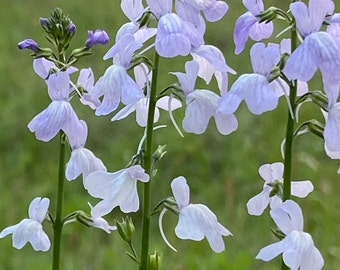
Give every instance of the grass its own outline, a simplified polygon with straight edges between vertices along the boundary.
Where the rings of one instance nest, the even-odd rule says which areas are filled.
[[[267,263],[254,259],[260,248],[276,240],[270,233],[272,222],[268,216],[268,211],[261,217],[248,217],[245,205],[248,199],[261,190],[262,182],[257,172],[259,165],[280,161],[280,144],[285,132],[286,103],[282,99],[278,109],[260,116],[251,115],[243,104],[237,113],[239,129],[227,137],[217,133],[214,123],[210,124],[208,131],[202,135],[185,134],[185,138],[180,138],[164,114],[160,123],[167,123],[169,128],[158,130],[155,139],[157,144],[167,144],[167,154],[160,164],[153,188],[153,204],[172,193],[168,184],[175,177],[181,175],[186,177],[191,188],[191,202],[206,204],[216,213],[220,220],[234,235],[225,239],[227,250],[220,254],[212,253],[206,239],[202,242],[184,241],[177,239],[173,231],[177,219],[169,213],[165,218],[168,225],[165,230],[170,242],[179,250],[175,254],[165,245],[158,232],[157,219],[153,220],[151,248],[164,253],[163,270],[201,269],[279,269],[280,259]],[[27,207],[35,196],[46,196],[51,198],[51,209],[54,213],[55,189],[58,157],[57,138],[48,143],[36,141],[26,126],[33,116],[46,107],[49,102],[44,83],[33,71],[31,61],[27,51],[19,51],[15,45],[20,41],[31,36],[42,45],[46,44],[39,23],[39,17],[46,17],[57,5],[70,15],[77,28],[74,46],[80,46],[86,38],[87,29],[103,28],[110,34],[112,45],[117,28],[127,20],[120,12],[117,1],[100,0],[96,1],[57,1],[47,0],[42,2],[13,0],[10,5],[0,4],[2,11],[0,28],[3,38],[1,44],[0,79],[2,88],[0,92],[1,111],[0,132],[0,229],[16,223],[27,216]],[[324,153],[322,141],[312,135],[305,135],[295,141],[293,175],[294,179],[311,179],[316,189],[306,200],[297,199],[303,209],[305,220],[305,230],[311,233],[315,243],[325,258],[325,270],[336,269],[340,262],[339,249],[340,236],[339,190],[337,170],[338,162],[330,160]],[[109,235],[102,231],[76,224],[72,224],[65,227],[62,245],[62,269],[136,269],[134,263],[124,254],[127,247],[115,232]],[[78,115],[89,123],[89,134],[87,147],[103,160],[110,171],[118,170],[127,164],[136,149],[143,130],[136,125],[132,116],[124,121],[111,123],[109,117],[95,117],[92,111],[76,104]],[[239,56],[233,56],[232,30],[236,17],[245,10],[241,4],[231,4],[230,11],[222,21],[207,26],[207,42],[221,47],[229,65],[240,73],[250,71],[249,58],[246,51]],[[0,240],[0,270],[21,269],[50,269],[52,252],[37,253],[28,245],[19,251],[12,248],[10,236]],[[65,213],[79,209],[87,210],[87,201],[95,202],[85,191],[79,179],[66,184]],[[81,67],[92,66],[97,79],[111,62],[101,60],[109,46],[95,47],[95,55],[81,61]],[[183,59],[176,60],[162,60],[164,68],[161,72],[161,84],[165,85],[175,79],[169,75],[168,71],[183,71]],[[308,105],[301,111],[301,119],[308,119],[311,115],[320,118],[320,111],[314,106]],[[115,211],[106,217],[111,223],[122,216],[121,212]],[[133,215],[137,231],[140,224],[139,213]],[[52,233],[46,221],[43,226],[51,237]],[[179,123],[184,112],[176,112],[176,117]],[[202,81],[197,88],[207,88]],[[230,81],[235,80],[236,76],[230,76]],[[320,87],[316,81],[313,87]]]

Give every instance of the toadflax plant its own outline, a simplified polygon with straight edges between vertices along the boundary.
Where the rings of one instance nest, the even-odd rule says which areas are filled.
[[[326,154],[333,159],[340,159],[340,106],[338,102],[340,83],[340,15],[334,12],[334,2],[330,0],[291,1],[285,10],[275,7],[266,8],[262,0],[242,0],[247,11],[236,19],[234,31],[235,54],[240,54],[246,47],[246,43],[253,42],[249,52],[252,69],[247,73],[239,75],[229,88],[228,75],[237,72],[226,64],[223,50],[205,43],[206,23],[218,22],[227,12],[229,7],[226,2],[213,0],[146,0],[122,0],[119,5],[129,21],[119,28],[112,46],[103,57],[112,63],[96,82],[91,68],[78,69],[74,66],[82,57],[90,55],[94,46],[109,43],[109,38],[104,30],[89,31],[82,47],[70,50],[71,41],[76,31],[76,25],[58,8],[47,18],[41,18],[40,23],[52,48],[42,47],[31,38],[18,43],[18,48],[32,50],[34,71],[45,81],[51,103],[28,123],[28,127],[38,140],[48,142],[59,134],[60,141],[59,168],[56,195],[51,201],[57,206],[54,214],[47,210],[51,199],[38,197],[30,203],[29,217],[16,224],[0,231],[0,238],[12,234],[14,247],[20,249],[29,241],[34,250],[48,251],[51,241],[41,226],[46,218],[52,223],[53,270],[61,269],[60,258],[62,230],[65,225],[77,221],[89,226],[100,228],[109,233],[115,230],[128,245],[128,255],[140,270],[161,269],[161,251],[150,252],[151,223],[158,218],[160,235],[172,251],[178,251],[168,242],[163,229],[163,216],[168,211],[179,216],[174,231],[178,238],[200,241],[206,238],[212,250],[217,253],[225,251],[224,237],[232,235],[232,221],[226,227],[206,205],[191,203],[187,178],[179,174],[170,184],[173,196],[165,194],[163,200],[155,202],[151,191],[157,177],[157,165],[166,153],[165,146],[155,144],[154,134],[165,125],[158,124],[160,114],[165,112],[178,132],[183,137],[183,132],[201,134],[207,130],[209,121],[213,118],[219,133],[227,135],[238,130],[238,120],[234,114],[244,100],[251,114],[259,115],[276,109],[282,96],[287,106],[286,135],[276,149],[282,153],[282,160],[260,166],[259,173],[265,182],[260,193],[244,200],[250,215],[262,215],[269,204],[271,217],[277,226],[273,231],[279,241],[261,249],[254,258],[264,261],[269,261],[282,254],[282,269],[319,270],[325,262],[311,235],[303,230],[303,217],[301,208],[291,197],[305,198],[314,190],[313,180],[292,181],[293,141],[310,131],[324,140]],[[132,113],[136,113],[136,123],[144,129],[136,152],[127,166],[111,173],[95,153],[85,147],[88,134],[87,123],[78,117],[71,104],[77,98],[83,104],[90,107],[97,116],[112,114],[112,122],[125,119]],[[90,205],[89,213],[79,210],[65,215],[63,211],[65,182],[81,178],[85,189],[91,196],[100,200],[95,206]],[[161,89],[158,76],[161,58],[183,58],[186,62],[181,70],[168,70],[172,83]],[[300,123],[299,110],[307,102],[312,102],[325,119],[324,124],[312,118]],[[322,74],[323,91],[309,89],[308,84],[318,69]],[[117,208],[127,216],[113,226],[103,218]],[[142,221],[135,226],[129,213],[141,211]],[[179,126],[172,112],[183,109],[184,115]],[[208,89],[198,89],[195,82],[199,79],[205,81]],[[285,28],[276,30],[276,23],[279,19]],[[140,234],[139,248],[135,247],[136,233]],[[64,160],[67,147],[70,151],[70,161]],[[209,84],[214,76],[217,90]],[[274,30],[281,34],[273,37]]]

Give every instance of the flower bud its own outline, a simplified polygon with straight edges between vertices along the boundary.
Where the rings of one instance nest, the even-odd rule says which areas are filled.
[[[122,238],[125,242],[130,243],[132,239],[132,237],[135,232],[135,228],[131,218],[127,216],[126,218],[122,218],[122,221],[120,222],[118,221],[116,222],[117,230]]]
[[[34,53],[38,53],[40,52],[40,48],[38,44],[32,39],[26,39],[18,43],[18,48],[21,49],[29,49],[33,51]]]
[[[149,255],[149,265],[148,269],[151,270],[159,270],[161,265],[161,256],[155,251],[154,253]]]
[[[88,32],[88,37],[85,43],[85,47],[88,48],[90,48],[98,44],[104,44],[108,43],[109,39],[109,37],[105,31],[97,29],[94,33],[90,29]]]
[[[156,162],[160,160],[166,153],[166,150],[165,152],[166,145],[159,145],[155,152],[154,152],[152,157],[153,157],[154,162]]]

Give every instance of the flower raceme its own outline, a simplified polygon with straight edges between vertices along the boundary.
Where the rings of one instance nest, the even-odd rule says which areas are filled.
[[[272,209],[270,212],[271,217],[279,228],[285,235],[284,239],[278,242],[265,247],[261,249],[255,258],[267,261],[271,260],[275,257],[282,253],[284,262],[290,269],[297,270],[297,269],[304,270],[320,270],[324,263],[322,256],[319,251],[315,246],[311,236],[307,233],[303,231],[303,218],[301,209],[298,204],[291,200],[287,200],[281,204],[278,208]]]
[[[275,194],[271,194],[275,188],[279,188],[279,185],[283,186],[282,185],[283,174],[284,166],[281,162],[275,163],[262,165],[259,169],[259,173],[261,177],[265,180],[262,191],[248,201],[247,206],[248,212],[250,215],[254,215],[258,216],[262,214],[266,207],[270,204],[271,210],[279,207],[282,202],[280,195],[282,195],[278,190]],[[291,181],[291,191],[292,195],[302,198],[306,197],[309,193],[313,191],[313,184],[308,180],[303,181]]]
[[[13,247],[20,249],[24,247],[28,241],[30,242],[34,250],[39,251],[47,251],[50,247],[50,242],[48,237],[42,228],[42,223],[46,217],[50,201],[46,198],[37,197],[32,200],[29,206],[29,218],[25,218],[19,223],[15,225],[6,228],[0,232],[0,239],[6,236],[9,234],[13,234]]]
[[[218,222],[215,214],[206,206],[202,204],[193,204],[189,203],[189,187],[184,177],[182,176],[173,179],[171,185],[172,191],[176,201],[179,211],[179,218],[175,230],[177,237],[184,239],[190,239],[196,241],[201,241],[205,237],[206,237],[212,250],[216,252],[222,252],[225,248],[222,236],[226,236],[231,235],[231,232]]]

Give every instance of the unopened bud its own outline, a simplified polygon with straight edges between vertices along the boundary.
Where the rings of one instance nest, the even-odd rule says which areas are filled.
[[[166,145],[159,145],[155,152],[153,154],[153,160],[156,162],[160,160],[166,153],[165,149],[166,147]]]
[[[151,270],[159,270],[161,265],[161,256],[155,251],[154,253],[149,255],[149,265],[148,269]]]
[[[127,218],[122,218],[122,221],[120,222],[118,221],[116,222],[117,230],[122,238],[125,242],[130,243],[132,239],[132,237],[135,232],[135,227],[130,217],[125,217]]]

